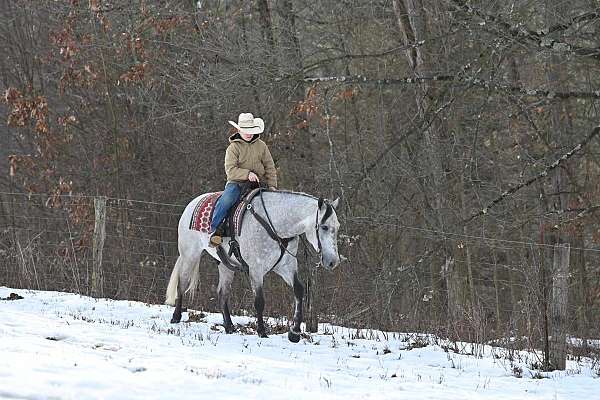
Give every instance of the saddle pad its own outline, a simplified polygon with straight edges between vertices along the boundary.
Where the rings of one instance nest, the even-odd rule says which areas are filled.
[[[215,204],[218,198],[221,196],[222,192],[215,192],[209,194],[200,200],[194,209],[190,223],[190,229],[208,233],[209,231]]]

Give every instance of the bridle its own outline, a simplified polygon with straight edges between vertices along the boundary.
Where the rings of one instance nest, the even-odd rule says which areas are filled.
[[[315,228],[318,246],[317,250],[317,254],[320,254],[320,260],[322,266],[323,264],[323,257],[322,246],[320,238],[320,228],[333,212],[333,207],[328,200],[319,197],[318,202],[318,207],[316,212],[315,221]],[[326,206],[326,210],[320,222],[318,218],[320,210],[324,203]]]
[[[322,246],[320,238],[320,227],[333,213],[333,207],[327,199],[319,197],[318,200],[318,205],[315,216],[315,227],[314,227],[317,239],[317,247],[316,254],[319,254],[321,266],[323,263],[323,257]],[[281,238],[276,232],[265,205],[263,195],[263,190],[260,190],[260,195],[262,206],[268,221],[268,225],[262,222],[258,214],[253,213],[253,214],[273,239],[277,242],[280,247],[281,251],[280,257],[272,268],[276,266],[282,258],[284,253],[286,252],[296,259],[298,254],[292,254],[287,248],[287,243],[295,238]],[[326,210],[320,222],[319,221],[319,212],[323,205],[326,205]]]

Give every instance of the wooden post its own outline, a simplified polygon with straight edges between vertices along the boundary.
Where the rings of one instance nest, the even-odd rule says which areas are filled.
[[[568,281],[570,254],[570,244],[558,244],[554,246],[552,281],[551,310],[551,330],[550,353],[550,366],[552,369],[565,370],[566,366],[566,343],[567,321]]]
[[[495,301],[496,323],[496,335],[500,335],[500,332],[502,332],[502,311],[500,296],[500,289],[499,274],[497,262],[497,255],[495,250],[492,250],[493,259],[494,263],[493,268],[493,277],[494,287]]]
[[[457,260],[447,255],[445,262],[441,267],[442,275],[445,279],[447,292],[447,308],[448,312],[446,320],[449,334],[459,336],[462,323],[465,318],[465,304],[464,297],[465,287],[464,270],[457,265]],[[465,261],[460,258],[459,263]]]
[[[103,290],[103,283],[102,260],[103,250],[105,238],[106,205],[106,197],[99,197],[94,198],[95,216],[95,223],[93,241],[93,263],[91,283],[91,292],[92,296],[101,297],[104,295]]]

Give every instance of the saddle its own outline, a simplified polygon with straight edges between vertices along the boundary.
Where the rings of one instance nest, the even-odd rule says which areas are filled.
[[[258,193],[260,188],[255,182],[249,182],[242,185],[240,199],[232,205],[225,219],[217,229],[217,232],[224,237],[232,237],[239,236],[243,220],[247,206]],[[214,192],[209,194],[199,201],[195,208],[190,221],[189,229],[200,231],[205,233],[209,232],[216,202],[223,192]]]
[[[240,235],[243,219],[248,205],[256,195],[260,192],[261,188],[257,185],[249,185],[245,188],[243,188],[240,196],[240,200],[231,207],[224,221],[217,229],[222,235],[220,236],[234,238]]]
[[[223,237],[229,237],[229,250],[227,253],[221,244],[217,248],[217,255],[226,267],[235,272],[241,272],[248,273],[249,267],[241,255],[240,247],[235,237],[240,235],[242,224],[246,210],[250,210],[255,219],[260,223],[272,239],[277,242],[280,248],[280,255],[277,261],[271,268],[272,269],[280,262],[287,250],[288,243],[294,238],[282,238],[277,235],[270,223],[258,214],[250,204],[254,197],[262,192],[264,188],[253,182],[248,182],[242,186],[240,200],[230,208],[227,216],[222,224],[217,228],[217,232]],[[210,229],[210,224],[214,210],[214,205],[223,192],[217,192],[209,194],[198,202],[194,210],[190,223],[190,229],[197,230],[207,233]],[[239,263],[233,263],[231,259],[233,254]]]

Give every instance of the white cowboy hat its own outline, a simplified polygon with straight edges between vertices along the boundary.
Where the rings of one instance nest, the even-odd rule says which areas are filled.
[[[231,121],[227,121],[242,133],[249,134],[261,134],[264,130],[264,121],[260,118],[254,118],[253,114],[249,113],[240,113],[238,119],[238,123]]]

